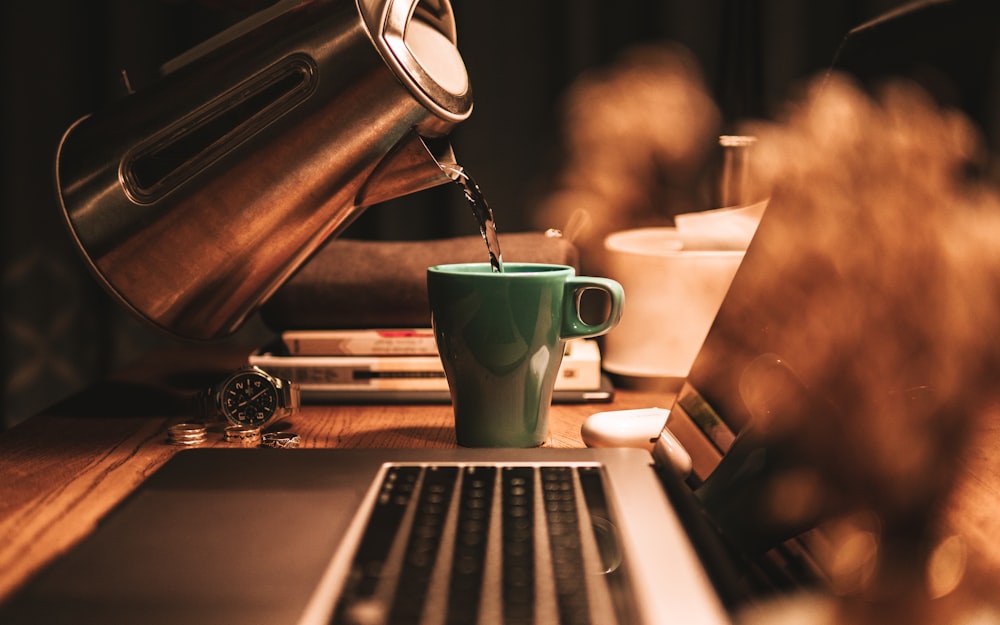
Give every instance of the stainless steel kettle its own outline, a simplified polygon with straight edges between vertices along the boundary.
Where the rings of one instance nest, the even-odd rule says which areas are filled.
[[[472,99],[466,69],[456,46],[455,24],[449,0],[285,0],[195,48],[166,66],[164,75],[149,88],[132,93],[103,112],[80,119],[64,134],[56,156],[56,186],[69,228],[92,269],[112,294],[143,318],[173,334],[196,339],[213,339],[234,332],[325,240],[343,230],[366,206],[450,181],[456,166],[449,143],[441,138],[471,113]]]

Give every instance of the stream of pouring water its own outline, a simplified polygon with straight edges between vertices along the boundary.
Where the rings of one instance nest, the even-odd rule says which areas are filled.
[[[493,212],[486,200],[479,186],[471,176],[459,165],[444,165],[445,171],[455,183],[462,187],[465,197],[473,211],[486,245],[492,270],[497,273],[503,272],[503,262]]]

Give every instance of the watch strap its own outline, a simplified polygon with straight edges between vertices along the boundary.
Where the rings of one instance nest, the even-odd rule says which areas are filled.
[[[287,410],[286,414],[294,414],[301,408],[301,395],[300,388],[298,384],[285,379],[277,379],[280,386],[283,407]]]

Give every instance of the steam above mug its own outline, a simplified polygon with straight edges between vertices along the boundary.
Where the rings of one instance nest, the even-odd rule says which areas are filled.
[[[149,88],[129,95],[103,112],[80,119],[64,134],[56,158],[56,188],[71,232],[92,270],[115,297],[144,319],[173,334],[196,339],[218,338],[236,330],[325,240],[343,230],[366,206],[451,181],[443,166],[456,165],[449,143],[441,138],[471,113],[472,101],[467,72],[457,48],[454,18],[448,0],[287,0],[257,14],[167,64],[163,77]]]

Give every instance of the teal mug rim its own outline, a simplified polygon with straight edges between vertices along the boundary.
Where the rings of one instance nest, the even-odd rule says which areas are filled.
[[[567,272],[575,274],[576,269],[569,265],[552,263],[512,262],[503,263],[503,272],[497,272],[493,270],[492,265],[488,262],[474,262],[470,263],[450,263],[430,266],[427,270],[432,273],[443,275],[468,275],[489,276],[500,278],[507,276],[517,276],[521,278],[532,275],[549,276]]]

